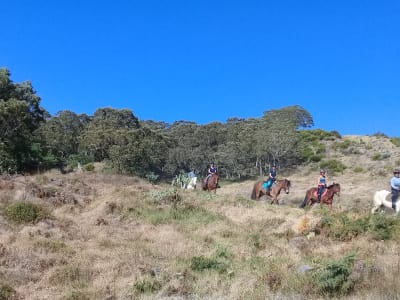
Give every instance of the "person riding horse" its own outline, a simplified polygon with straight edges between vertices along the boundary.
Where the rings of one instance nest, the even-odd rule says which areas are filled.
[[[326,171],[322,169],[321,168],[317,184],[317,192],[318,198],[317,203],[320,203],[321,199],[321,196],[325,190],[325,189],[327,186],[327,182]]]
[[[400,171],[399,169],[395,169],[393,173],[394,174],[390,181],[391,189],[391,193],[392,207],[395,211],[396,207],[396,203],[400,193]]]
[[[270,170],[267,180],[265,182],[266,190],[267,194],[270,193],[270,190],[273,184],[275,183],[277,175],[276,165],[273,165]]]
[[[215,165],[213,161],[210,165],[210,166],[207,171],[208,174],[206,178],[205,185],[206,187],[208,183],[209,178],[212,176],[212,175],[217,173],[217,167],[216,169]]]

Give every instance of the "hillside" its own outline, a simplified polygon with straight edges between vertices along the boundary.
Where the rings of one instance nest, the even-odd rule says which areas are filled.
[[[400,224],[390,211],[373,219],[369,214],[373,194],[376,190],[388,189],[392,169],[400,165],[400,150],[385,137],[365,136],[344,136],[339,143],[347,143],[345,147],[338,147],[338,141],[326,141],[327,157],[341,162],[347,167],[341,174],[328,171],[329,181],[341,183],[341,195],[334,200],[332,212],[318,206],[306,210],[297,208],[307,189],[315,185],[319,168],[317,163],[300,167],[296,170],[280,169],[278,177],[291,179],[292,187],[289,194],[280,195],[281,205],[271,205],[265,200],[257,201],[249,200],[254,180],[237,183],[222,182],[216,194],[195,190],[177,190],[166,184],[153,185],[139,178],[102,174],[100,165],[92,172],[61,174],[55,171],[35,176],[4,177],[0,181],[1,216],[0,221],[0,299],[283,299],[316,299],[340,297],[346,299],[396,299],[400,297],[398,284],[400,253],[398,249]],[[27,217],[25,206],[18,210],[12,205],[30,202],[40,208],[30,223],[10,221],[10,216]],[[347,280],[332,284],[334,275],[326,272],[335,268]]]

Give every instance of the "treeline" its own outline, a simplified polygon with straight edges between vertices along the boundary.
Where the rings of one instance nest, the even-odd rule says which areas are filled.
[[[84,165],[96,162],[105,162],[107,167],[114,172],[135,175],[144,177],[150,174],[162,178],[167,178],[194,168],[198,173],[203,173],[211,161],[215,162],[223,176],[227,178],[239,178],[262,174],[273,162],[282,166],[291,166],[310,160],[319,151],[310,146],[310,131],[301,130],[314,126],[313,119],[309,112],[299,106],[291,106],[264,112],[262,117],[246,119],[230,118],[225,123],[215,122],[203,125],[187,121],[177,121],[172,124],[147,120],[140,120],[128,109],[99,108],[92,116],[62,110],[52,117],[40,104],[41,99],[34,90],[30,82],[14,83],[10,80],[10,72],[6,69],[0,69],[0,173],[33,172],[57,167],[66,170],[73,168],[79,163]],[[339,135],[336,131],[330,135]],[[322,131],[316,130],[317,136]]]

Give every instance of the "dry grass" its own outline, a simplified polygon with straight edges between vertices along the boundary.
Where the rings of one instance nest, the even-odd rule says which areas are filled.
[[[397,236],[385,241],[377,240],[368,232],[363,232],[349,240],[341,240],[330,236],[321,224],[324,216],[339,218],[336,214],[343,213],[352,220],[369,214],[373,191],[388,187],[389,170],[397,164],[398,150],[390,144],[385,144],[376,137],[349,137],[358,148],[369,150],[353,156],[332,151],[331,155],[344,162],[347,167],[343,174],[330,175],[330,181],[340,182],[342,189],[341,196],[335,200],[332,213],[317,206],[306,210],[297,208],[306,190],[314,184],[317,167],[312,165],[296,170],[282,170],[281,176],[289,177],[292,183],[291,193],[280,195],[281,206],[271,205],[265,200],[253,201],[249,198],[254,181],[230,184],[224,182],[216,195],[197,190],[187,191],[171,191],[170,186],[154,186],[142,179],[91,172],[87,173],[60,175],[55,171],[32,177],[18,177],[1,181],[0,208],[17,201],[31,201],[47,208],[51,216],[34,224],[11,224],[0,213],[0,293],[8,293],[16,299],[291,299],[338,297],[340,294],[329,295],[318,292],[316,279],[309,278],[313,271],[301,271],[303,267],[322,268],[328,259],[344,257],[350,253],[355,253],[355,262],[349,279],[354,285],[351,292],[339,296],[343,299],[397,299],[400,295],[397,279],[400,274],[400,254]],[[390,159],[375,161],[369,159],[377,150],[391,153]],[[365,172],[353,172],[361,167]],[[378,170],[386,170],[384,175]]]

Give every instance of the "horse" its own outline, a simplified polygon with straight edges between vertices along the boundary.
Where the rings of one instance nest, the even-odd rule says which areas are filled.
[[[386,190],[381,190],[374,193],[373,202],[374,207],[372,208],[371,213],[375,213],[378,209],[380,209],[384,207],[392,208],[392,203],[391,199],[389,200],[385,199],[392,193]],[[395,212],[397,215],[400,211],[400,204],[399,206],[396,202],[395,211]]]
[[[275,181],[275,182],[270,189],[270,192],[267,192],[266,188],[263,187],[264,181],[258,181],[254,184],[253,189],[251,195],[251,199],[256,200],[260,199],[263,195],[264,195],[268,196],[272,198],[271,203],[272,205],[274,202],[279,205],[279,202],[277,198],[281,191],[281,190],[285,190],[285,194],[289,194],[291,184],[290,180],[286,179],[282,179],[284,180],[279,180]]]
[[[197,177],[192,177],[186,187],[188,189],[196,189],[197,179]]]
[[[339,195],[340,193],[340,184],[338,183],[334,183],[330,185],[329,185],[322,194],[321,197],[321,204],[323,203],[328,205],[331,209],[332,205],[334,195]],[[312,206],[314,203],[318,201],[317,187],[313,187],[309,189],[308,189],[306,193],[305,197],[303,201],[300,205],[301,206],[298,207],[303,208],[308,205],[308,206]]]
[[[218,183],[219,178],[218,174],[214,173],[209,178],[207,183],[207,177],[204,178],[202,182],[202,189],[206,191],[210,191],[214,190],[215,194],[217,189],[218,188],[220,187]]]

